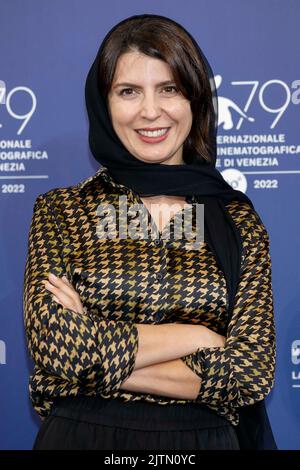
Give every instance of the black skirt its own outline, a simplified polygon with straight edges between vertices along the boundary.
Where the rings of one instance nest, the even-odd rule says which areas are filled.
[[[203,405],[194,403],[162,405],[141,401],[135,401],[125,402],[120,399],[104,399],[100,397],[83,397],[58,398],[51,409],[50,415],[43,421],[34,443],[33,450],[125,450],[239,450],[238,440],[234,426],[227,420],[221,417]]]

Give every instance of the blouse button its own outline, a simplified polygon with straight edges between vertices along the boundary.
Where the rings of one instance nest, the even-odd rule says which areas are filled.
[[[160,273],[157,273],[157,279],[160,280],[164,277],[163,276],[162,273],[158,272]]]
[[[155,239],[154,241],[155,245],[160,246],[162,245],[162,241],[159,239]]]

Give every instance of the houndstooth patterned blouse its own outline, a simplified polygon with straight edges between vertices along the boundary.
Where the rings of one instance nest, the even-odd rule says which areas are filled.
[[[180,399],[121,390],[120,385],[132,373],[138,348],[138,331],[135,324],[185,323],[202,324],[220,334],[225,334],[228,299],[225,278],[207,244],[202,242],[200,249],[184,249],[188,239],[175,239],[172,229],[179,212],[171,219],[169,236],[164,238],[164,230],[153,239],[137,239],[119,236],[123,221],[118,207],[120,195],[126,196],[128,204],[141,203],[138,194],[114,180],[106,168],[102,166],[94,175],[71,187],[53,189],[38,196],[35,202],[28,238],[28,251],[24,274],[23,306],[27,345],[35,367],[29,381],[29,393],[34,408],[42,420],[49,415],[54,399],[60,396],[99,395],[105,398],[119,397],[125,401],[142,400],[162,405],[195,401],[204,404],[227,419],[234,425],[238,424],[238,408],[261,400],[267,396],[273,387],[276,352],[269,236],[258,214],[246,202],[232,201],[226,205],[242,237],[243,244],[241,277],[224,347],[200,348],[195,352],[180,358],[202,379],[197,400]],[[85,312],[83,316],[65,308],[52,299],[52,293],[45,289],[42,280],[47,278],[49,270],[60,277],[66,275],[80,296]],[[120,222],[111,238],[99,236],[99,209],[109,204],[113,204]],[[133,216],[131,222],[138,228],[140,219]],[[194,199],[191,197],[193,212],[192,224],[195,223]],[[112,212],[107,214],[110,222],[116,221]],[[153,227],[153,221],[149,212],[148,227]]]

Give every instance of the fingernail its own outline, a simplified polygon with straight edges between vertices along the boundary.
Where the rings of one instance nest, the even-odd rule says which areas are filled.
[[[50,271],[49,277],[53,279],[57,279],[57,276],[51,272]]]

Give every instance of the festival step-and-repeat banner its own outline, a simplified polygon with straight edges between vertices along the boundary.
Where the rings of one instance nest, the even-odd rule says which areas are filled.
[[[28,398],[28,379],[34,365],[27,353],[23,322],[23,280],[29,228],[36,196],[53,188],[70,186],[95,173],[99,166],[90,153],[88,143],[88,125],[84,96],[84,86],[87,73],[102,40],[111,27],[123,19],[135,14],[154,13],[170,17],[183,25],[195,38],[206,55],[214,71],[219,97],[218,157],[216,166],[231,185],[249,195],[270,234],[277,345],[276,385],[266,400],[268,413],[279,449],[300,449],[300,277],[299,272],[300,188],[300,141],[299,124],[300,108],[299,33],[300,2],[296,0],[254,0],[241,2],[237,0],[191,0],[183,4],[172,0],[146,2],[113,0],[108,3],[97,0],[50,0],[42,2],[35,0],[0,0],[0,206],[1,227],[0,352],[0,449],[31,449],[40,423]]]

